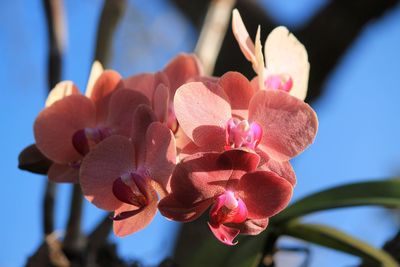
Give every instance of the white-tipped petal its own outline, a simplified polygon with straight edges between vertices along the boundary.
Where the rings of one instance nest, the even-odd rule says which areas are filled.
[[[232,13],[232,30],[235,37],[243,54],[246,58],[249,61],[253,64],[253,69],[257,72],[256,68],[254,68],[254,67],[257,63],[257,59],[256,59],[254,43],[253,43],[245,26],[238,10],[234,9]]]
[[[308,81],[310,65],[308,61],[308,56],[305,48],[292,33],[290,33],[286,27],[279,26],[270,33],[265,43],[264,51],[268,73],[275,74],[287,74],[291,76],[293,80],[293,86],[290,92],[290,94],[304,101],[307,93]]]
[[[92,93],[93,88],[95,83],[100,76],[104,70],[104,69],[101,63],[97,60],[93,62],[90,73],[85,93],[87,97],[90,97]]]
[[[50,106],[55,102],[62,99],[67,96],[74,94],[78,94],[80,93],[78,89],[75,84],[71,81],[67,80],[68,81],[62,81],[56,84],[56,85],[50,92],[47,98],[45,103],[45,107],[49,107]]]
[[[255,66],[253,63],[253,68],[257,74],[258,76],[259,85],[259,89],[261,90],[265,89],[264,81],[265,77],[265,70],[264,59],[262,51],[262,47],[260,37],[261,28],[259,25],[258,27],[255,40],[255,55],[257,63]]]

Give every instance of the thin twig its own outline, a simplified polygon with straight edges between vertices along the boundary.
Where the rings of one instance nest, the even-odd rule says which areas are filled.
[[[107,214],[100,222],[97,226],[90,234],[88,238],[89,241],[87,245],[89,253],[87,254],[94,254],[90,252],[92,252],[96,251],[104,242],[107,238],[112,228],[113,222],[111,218],[110,218],[112,214]]]
[[[112,214],[110,213],[105,216],[89,235],[86,249],[85,266],[93,266],[97,260],[99,252],[106,243],[106,241],[112,229],[113,223],[111,218]]]
[[[64,44],[64,40],[63,38],[64,34],[63,4],[62,0],[43,0],[43,3],[47,25],[48,33],[49,50],[48,59],[48,92],[61,80],[62,57]],[[51,234],[54,230],[54,201],[56,193],[56,186],[54,183],[47,181],[46,187],[43,199],[43,226],[44,234],[47,235]]]
[[[70,210],[67,226],[66,232],[63,243],[63,248],[71,252],[78,252],[83,246],[83,237],[81,231],[81,223],[82,211],[83,199],[81,190],[79,184],[74,184],[73,187],[71,199]]]
[[[213,73],[216,61],[222,45],[230,20],[232,10],[235,5],[236,0],[213,0],[210,4],[204,22],[195,50],[195,52],[203,64],[205,73],[209,75]]]
[[[46,184],[45,192],[43,198],[43,227],[44,235],[46,236],[50,234],[54,231],[54,206],[57,187],[56,189],[56,184],[50,181],[47,181]]]

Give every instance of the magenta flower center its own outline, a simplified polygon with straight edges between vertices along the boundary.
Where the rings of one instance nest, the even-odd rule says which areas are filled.
[[[146,192],[146,182],[144,177],[139,174],[135,172],[130,172],[125,174],[124,174],[119,177],[115,180],[113,184],[113,188],[112,188],[114,196],[122,202],[135,206],[139,208],[146,206],[148,204],[148,200]]]
[[[226,192],[218,197],[215,202],[210,211],[210,225],[217,226],[221,224],[228,223],[241,223],[245,221],[248,213],[247,208],[244,202],[239,198],[235,196],[234,192],[230,191],[226,191]]]
[[[97,144],[103,140],[111,135],[112,133],[111,129],[106,127],[102,127],[98,127],[90,128],[86,128],[76,131],[72,138],[72,142],[75,149],[82,155],[86,155],[90,150],[92,148]]]
[[[246,147],[254,150],[259,143],[262,137],[262,129],[259,123],[254,122],[250,123],[246,120],[240,120],[236,118],[232,118],[227,122],[226,129],[226,149]]]
[[[278,75],[270,75],[266,78],[265,83],[265,88],[268,89],[282,90],[286,92],[288,92],[292,89],[293,85],[293,81],[290,75],[286,74],[282,74]]]

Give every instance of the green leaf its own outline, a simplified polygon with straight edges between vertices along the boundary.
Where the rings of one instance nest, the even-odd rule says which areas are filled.
[[[377,263],[384,267],[399,267],[395,260],[388,254],[382,250],[375,248],[370,245],[336,229],[327,226],[315,224],[305,224],[294,221],[282,228],[282,233],[297,238],[316,244],[354,255],[372,263]]]
[[[259,236],[246,236],[241,239],[240,242],[232,253],[228,256],[224,262],[223,267],[228,267],[232,266],[241,267],[257,267],[262,259],[262,251],[265,241],[266,234]]]
[[[181,267],[228,267],[232,266],[239,267],[257,267],[262,256],[262,252],[265,241],[269,232],[268,228],[262,235],[254,236],[240,236],[236,239],[240,242],[234,246],[228,246],[223,244],[214,237],[207,225],[208,214],[205,214],[196,221],[184,224],[175,249],[174,261]]]
[[[19,169],[28,171],[33,173],[40,174],[46,174],[52,163],[52,162],[43,155],[38,149],[35,144],[32,144],[24,149],[19,155],[18,160],[19,162],[18,167]]]
[[[239,242],[236,246],[228,246],[221,243],[214,236],[208,235],[192,250],[194,251],[188,251],[189,254],[184,259],[180,258],[178,261],[180,266],[185,267],[228,267],[232,266],[239,267],[257,267],[261,259],[263,245],[265,238],[261,238],[253,236],[241,236],[238,238]]]
[[[337,208],[365,205],[379,205],[393,208],[400,207],[400,182],[399,178],[394,180],[374,181],[357,183],[340,186],[325,190],[308,196],[298,201],[291,205],[278,215],[272,218],[271,218],[270,224],[280,225],[285,222],[308,214],[313,212]]]

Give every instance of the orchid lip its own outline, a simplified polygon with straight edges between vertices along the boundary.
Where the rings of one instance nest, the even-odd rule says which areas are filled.
[[[249,123],[247,120],[240,120],[236,118],[232,118],[227,122],[226,129],[226,149],[237,148],[249,148],[255,151],[255,149],[261,140],[263,131],[261,126],[256,122]]]
[[[247,217],[248,212],[245,203],[239,198],[235,196],[234,192],[230,191],[226,191],[225,193],[217,197],[215,202],[210,211],[210,224],[216,226],[221,224],[230,223],[240,223],[245,221]]]
[[[139,208],[134,210],[123,212],[120,213],[113,216],[111,216],[111,219],[115,221],[120,221],[131,217],[134,216],[139,213],[143,210],[143,207],[141,207]]]
[[[135,172],[132,172],[123,174],[114,181],[112,190],[115,197],[120,200],[120,201],[140,208],[146,206],[148,203],[148,199],[145,188],[145,180],[142,176]]]
[[[238,206],[238,202],[234,195],[235,194],[231,191],[226,191],[225,196],[224,206],[228,208],[229,209],[234,209]]]
[[[290,75],[286,74],[280,74],[278,75],[269,75],[266,79],[264,84],[266,89],[270,89],[281,90],[289,93],[293,86],[293,80]]]
[[[112,133],[111,129],[106,127],[99,127],[91,128],[87,127],[76,131],[73,136],[72,138],[72,142],[75,149],[83,156],[87,154],[93,146],[100,142],[111,135]]]

